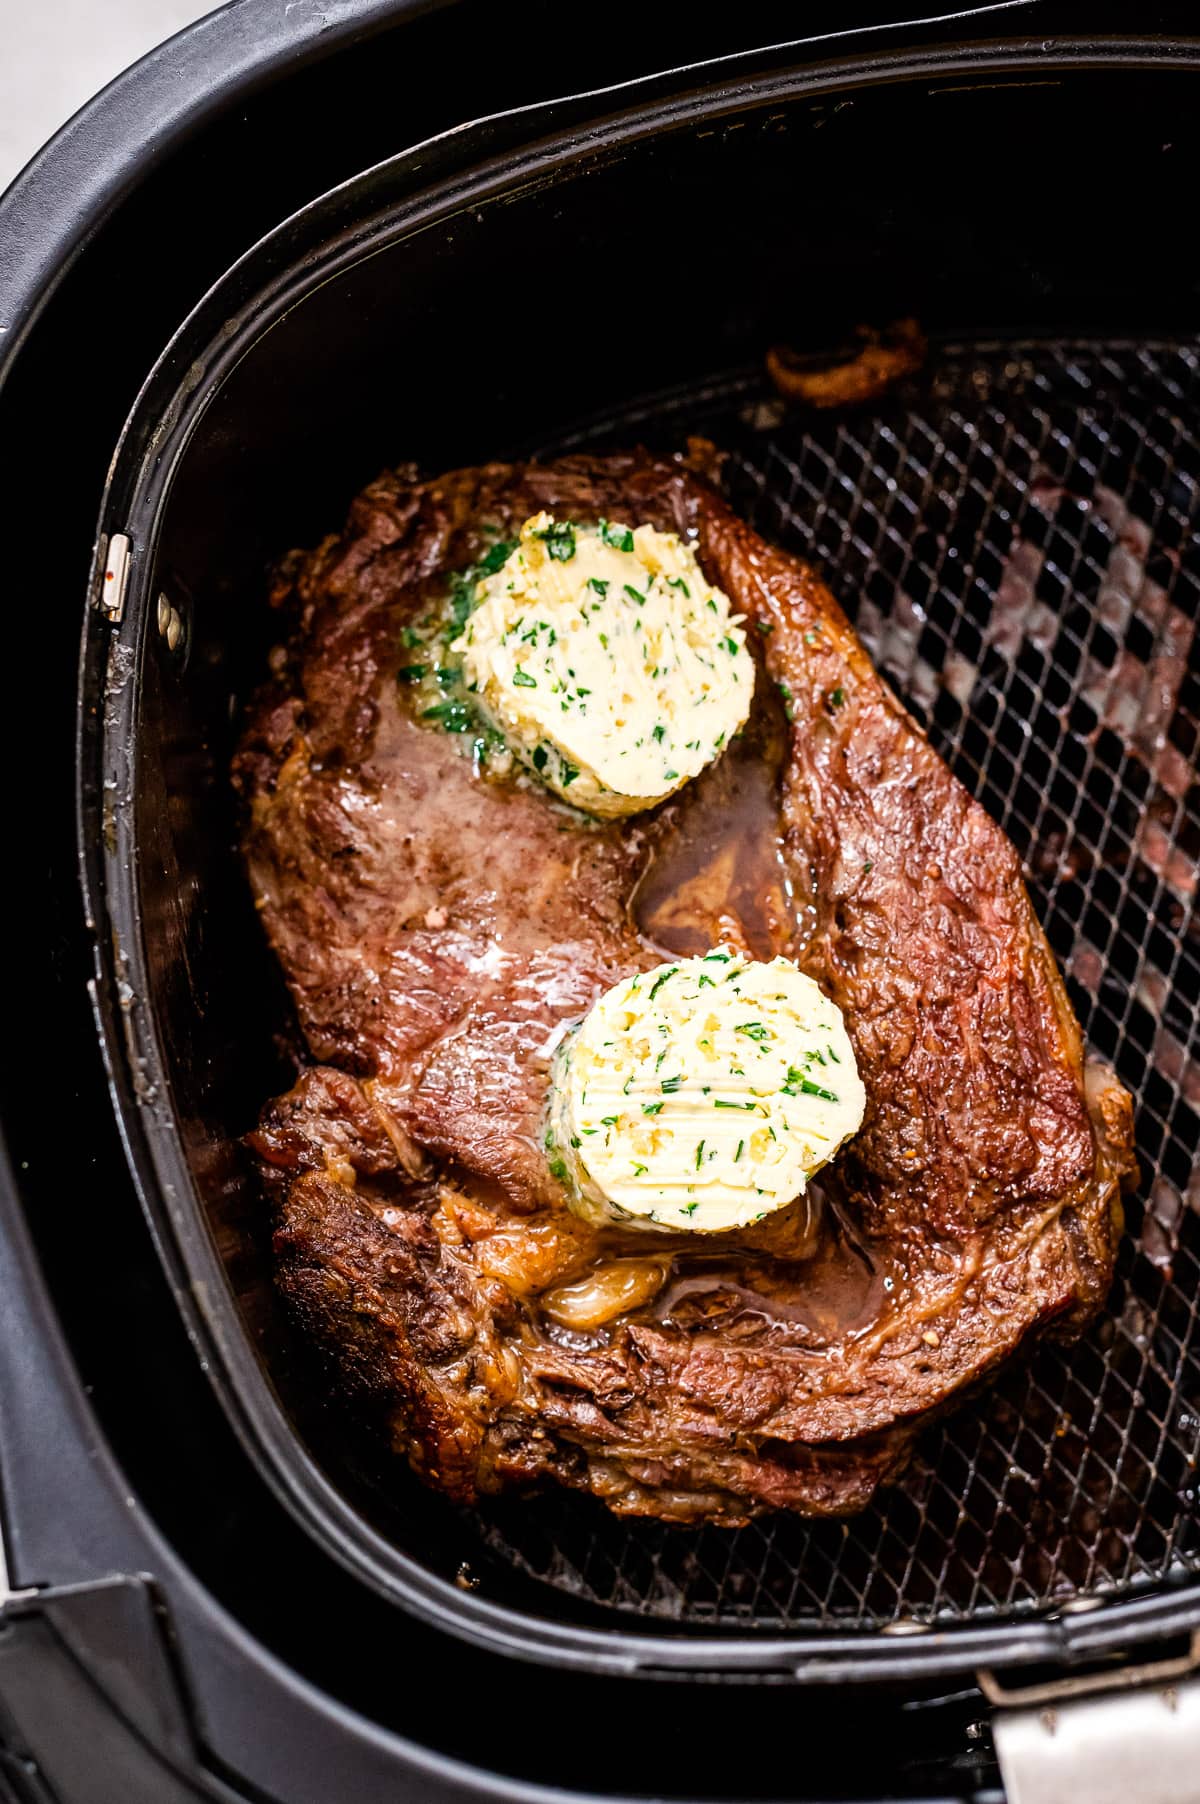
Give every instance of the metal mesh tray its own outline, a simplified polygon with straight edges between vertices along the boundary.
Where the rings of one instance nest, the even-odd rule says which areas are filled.
[[[1044,1345],[924,1437],[910,1472],[857,1520],[814,1523],[777,1515],[736,1531],[685,1531],[618,1519],[573,1497],[548,1497],[482,1513],[476,1523],[492,1555],[584,1602],[695,1625],[805,1629],[1004,1617],[1084,1597],[1115,1596],[1200,1567],[1196,1464],[1200,1448],[1200,1358],[1195,1341],[1200,1274],[1200,1040],[1195,1019],[1200,991],[1200,786],[1194,760],[1200,729],[1200,436],[1195,429],[1200,351],[1182,344],[1035,344],[944,349],[926,377],[867,415],[790,418],[751,380],[614,423],[601,435],[679,443],[687,431],[703,432],[729,451],[726,478],[734,502],[766,536],[819,561],[874,658],[947,761],[1013,840],[1087,1038],[1134,1093],[1141,1172],[1107,1312],[1077,1346]]]

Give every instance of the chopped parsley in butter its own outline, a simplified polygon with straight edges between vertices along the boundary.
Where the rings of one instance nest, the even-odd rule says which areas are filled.
[[[675,534],[606,520],[584,527],[541,513],[528,520],[504,562],[480,577],[473,608],[451,650],[461,660],[464,685],[483,719],[542,781],[575,806],[599,816],[619,816],[649,808],[673,793],[715,759],[749,715],[755,671],[740,624],[723,592],[706,582],[691,548]]]
[[[812,980],[786,959],[757,963],[726,947],[639,974],[606,991],[559,1051],[552,1084],[547,1154],[575,1212],[594,1222],[673,1231],[715,1232],[745,1226],[790,1203],[862,1124],[866,1097],[840,1011]]]

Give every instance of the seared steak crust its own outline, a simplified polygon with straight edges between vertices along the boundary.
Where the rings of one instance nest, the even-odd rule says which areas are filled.
[[[293,608],[292,631],[247,722],[234,773],[248,806],[243,849],[265,927],[286,974],[313,1064],[250,1137],[278,1208],[279,1283],[305,1330],[324,1349],[341,1384],[383,1414],[397,1447],[427,1479],[461,1500],[548,1477],[592,1492],[620,1511],[733,1523],[772,1506],[828,1514],[857,1510],[900,1465],[922,1420],[1044,1328],[1076,1333],[1104,1301],[1120,1228],[1119,1182],[1132,1166],[1129,1098],[1107,1071],[1084,1063],[1078,1029],[1007,839],[953,777],[874,671],[838,606],[810,568],[762,542],[688,464],[630,455],[461,471],[432,482],[388,474],[355,502],[345,534],[286,565],[274,599]],[[549,1048],[606,987],[665,956],[635,919],[636,886],[699,808],[720,811],[735,779],[729,758],[654,815],[611,825],[584,823],[533,784],[483,781],[454,739],[411,718],[396,680],[403,629],[459,570],[541,507],[565,518],[639,520],[692,535],[705,573],[759,629],[764,698],[777,686],[788,702],[775,811],[792,906],[772,913],[771,948],[792,955],[843,1008],[869,1098],[864,1126],[827,1178],[824,1220],[814,1228],[804,1203],[699,1255],[695,1238],[594,1231],[568,1214],[541,1149]],[[538,1301],[565,1284],[620,1274],[657,1257],[659,1294],[585,1333],[558,1326]],[[711,940],[743,931],[727,889],[699,904]]]

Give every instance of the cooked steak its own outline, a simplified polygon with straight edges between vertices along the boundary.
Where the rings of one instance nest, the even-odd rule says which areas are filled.
[[[1132,1169],[1130,1099],[1108,1071],[1084,1060],[1078,1028],[1005,836],[958,783],[878,676],[834,599],[808,566],[762,542],[691,465],[638,454],[461,471],[433,482],[388,474],[355,502],[345,534],[287,562],[274,599],[293,610],[291,632],[248,722],[234,772],[247,804],[244,850],[262,921],[287,977],[312,1064],[249,1137],[276,1203],[279,1285],[344,1390],[363,1399],[424,1478],[461,1500],[548,1478],[592,1492],[617,1511],[733,1524],[767,1508],[849,1513],[901,1467],[918,1426],[1040,1330],[1078,1334],[1106,1297],[1120,1228],[1119,1182]],[[527,777],[493,778],[469,757],[470,738],[431,727],[398,681],[405,633],[464,568],[543,507],[562,519],[644,521],[691,536],[706,574],[757,628],[760,702],[745,741],[661,810],[618,824],[584,820]],[[550,1052],[564,1027],[631,972],[729,938],[797,961],[843,1009],[868,1095],[865,1125],[809,1196],[746,1231],[713,1238],[591,1228],[567,1212],[542,1147]]]

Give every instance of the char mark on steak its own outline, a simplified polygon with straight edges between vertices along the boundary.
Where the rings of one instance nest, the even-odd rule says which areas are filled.
[[[550,1478],[593,1493],[616,1511],[732,1524],[775,1506],[831,1515],[859,1509],[904,1464],[916,1427],[1039,1332],[1078,1333],[1105,1299],[1121,1227],[1120,1182],[1132,1170],[1130,1099],[1104,1067],[1085,1062],[1078,1028],[1007,839],[949,771],[881,680],[830,593],[808,566],[762,541],[689,464],[635,454],[460,471],[431,482],[386,475],[355,501],[345,534],[286,564],[276,599],[292,608],[292,630],[247,721],[234,772],[246,804],[244,855],[266,932],[288,980],[312,1064],[250,1137],[277,1209],[278,1283],[341,1386],[385,1421],[393,1443],[426,1479],[462,1501]],[[652,937],[636,898],[664,893],[663,862],[700,843],[745,791],[752,754],[758,783],[755,833],[776,901],[749,920],[734,883],[688,868],[686,933],[793,956],[843,1009],[869,1099],[863,1129],[820,1182],[821,1210],[799,1203],[720,1244],[591,1228],[568,1213],[541,1147],[550,1048],[603,990],[675,949]],[[758,628],[761,703],[746,742],[654,814],[619,823],[585,822],[528,779],[481,778],[461,739],[416,720],[397,680],[404,631],[460,571],[543,507],[562,519],[643,521],[693,537],[704,572]]]

